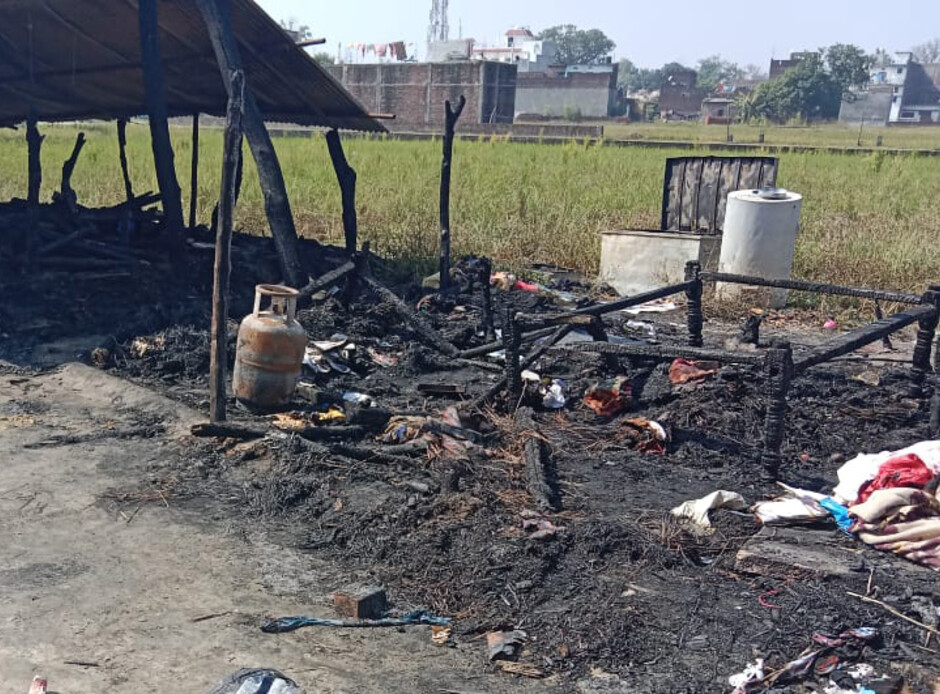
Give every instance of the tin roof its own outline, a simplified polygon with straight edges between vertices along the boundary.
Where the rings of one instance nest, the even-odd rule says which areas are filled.
[[[133,0],[0,0],[0,127],[24,121],[32,110],[40,121],[125,118],[146,113],[137,2]],[[247,81],[266,120],[318,126],[377,131],[384,130],[349,93],[283,31],[281,27],[252,0],[231,0],[232,23],[241,51]],[[195,0],[160,0],[159,5],[159,33],[167,105],[170,116],[188,115],[198,112],[224,117],[227,98],[210,40]]]

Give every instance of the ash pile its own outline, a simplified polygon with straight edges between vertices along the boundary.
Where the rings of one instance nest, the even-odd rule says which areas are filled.
[[[388,289],[381,261],[365,250],[300,289],[296,321],[301,330],[299,376],[279,404],[261,403],[226,392],[226,420],[196,426],[193,442],[160,472],[172,494],[267,532],[279,542],[328,559],[351,584],[380,586],[390,602],[377,612],[341,619],[320,616],[262,624],[274,639],[293,629],[426,625],[432,642],[477,653],[481,668],[593,691],[840,691],[931,692],[935,684],[939,595],[936,589],[938,444],[931,420],[933,381],[908,363],[911,345],[896,330],[890,350],[877,335],[869,351],[799,366],[872,326],[839,332],[806,326],[790,312],[747,312],[740,320],[695,322],[701,297],[686,284],[653,299],[619,300],[566,271],[541,267],[522,278],[493,270],[487,259],[467,258],[454,265],[448,288],[438,278]],[[207,410],[208,331],[177,326],[112,342],[98,364]],[[767,355],[783,350],[792,362],[781,440],[774,444],[774,375]],[[236,367],[238,325],[230,321],[226,349],[229,370]],[[872,510],[871,497],[895,494]],[[690,347],[690,329],[702,339]]]

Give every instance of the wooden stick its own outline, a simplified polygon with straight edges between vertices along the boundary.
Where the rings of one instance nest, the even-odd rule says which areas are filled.
[[[128,202],[133,201],[135,197],[132,186],[132,183],[129,174],[128,161],[126,153],[126,135],[127,119],[119,119],[117,122],[117,128],[119,148],[119,157],[124,185],[126,198]]]
[[[330,286],[352,272],[356,271],[356,264],[352,261],[348,261],[342,265],[316,279],[312,280],[304,287],[300,291],[300,296],[304,297],[308,297]]]
[[[77,196],[71,186],[71,178],[78,159],[86,141],[85,136],[83,132],[79,132],[72,152],[68,159],[64,162],[62,170],[62,177],[60,191],[61,196],[71,214],[75,215],[78,211],[77,204]]]
[[[211,331],[210,372],[210,421],[215,423],[226,419],[227,329],[229,281],[231,266],[231,244],[235,198],[235,179],[238,159],[241,155],[242,117],[244,102],[244,73],[239,69],[231,74],[227,117],[224,138],[224,147],[219,208],[219,227],[216,239],[214,270],[213,306]]]
[[[227,423],[200,423],[192,426],[190,431],[193,436],[200,437],[234,438],[238,439],[249,440],[265,437],[268,432],[264,430]]]
[[[192,119],[192,133],[191,142],[192,146],[191,159],[190,195],[189,216],[189,229],[195,228],[198,208],[198,173],[199,151],[199,112],[193,114]]]
[[[847,595],[860,599],[861,601],[877,605],[894,615],[924,630],[933,635],[940,636],[940,631],[932,627],[907,616],[889,605],[879,600],[853,592],[847,591]]]
[[[171,235],[181,239],[184,227],[180,187],[177,180],[173,150],[168,127],[168,114],[165,95],[163,69],[159,39],[158,0],[139,0],[139,23],[146,103],[156,172],[167,227]]]
[[[357,216],[355,206],[355,195],[357,176],[355,170],[349,166],[342,147],[339,132],[335,129],[331,129],[326,136],[326,141],[331,160],[341,190],[342,214],[346,250],[351,253],[357,250]]]
[[[455,126],[466,104],[466,99],[462,94],[458,100],[456,109],[453,109],[449,100],[445,101],[445,128],[443,142],[443,154],[441,171],[440,194],[440,261],[439,266],[440,278],[439,285],[442,292],[447,290],[450,285],[451,250],[450,223],[450,194],[451,172]]]
[[[250,89],[246,87],[244,97],[243,127],[257,167],[259,179],[264,198],[266,213],[279,257],[282,271],[290,284],[295,287],[302,287],[308,281],[300,260],[297,234],[282,172],[273,144],[264,122],[263,116]],[[232,71],[242,69],[242,61],[238,44],[235,38],[230,15],[230,0],[197,0],[197,4],[202,15],[213,47],[226,89],[231,89],[229,77]]]
[[[25,252],[27,267],[31,266],[35,254],[37,239],[37,227],[39,208],[39,200],[42,176],[41,165],[41,148],[44,138],[39,132],[35,115],[31,115],[27,121],[28,172],[27,212],[29,221],[27,231]]]

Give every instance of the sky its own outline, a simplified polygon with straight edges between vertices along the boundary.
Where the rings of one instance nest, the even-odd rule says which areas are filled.
[[[528,25],[534,32],[552,25],[570,23],[582,28],[600,28],[616,43],[615,58],[628,58],[641,67],[657,67],[672,61],[694,66],[699,58],[716,54],[741,65],[756,64],[766,68],[771,58],[787,57],[788,53],[838,43],[853,43],[871,52],[878,48],[902,51],[940,35],[940,2],[933,0],[793,0],[770,2],[744,2],[733,0],[449,0],[450,38],[457,38],[460,24],[463,37],[476,39],[479,44],[497,45],[506,28]],[[354,0],[350,2],[298,0],[255,0],[276,19],[293,18],[310,27],[314,36],[328,39],[323,49],[335,54],[338,43],[388,43],[394,41],[414,42],[424,51],[431,0]]]

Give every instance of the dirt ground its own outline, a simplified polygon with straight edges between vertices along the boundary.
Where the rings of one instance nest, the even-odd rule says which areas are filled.
[[[48,677],[51,690],[65,694],[96,694],[116,688],[131,692],[202,692],[237,668],[261,666],[282,669],[311,692],[547,691],[545,683],[513,682],[484,672],[478,651],[466,648],[433,647],[427,627],[372,630],[307,630],[281,635],[263,634],[259,627],[265,617],[301,614],[332,616],[328,596],[345,581],[342,569],[314,557],[273,543],[263,533],[232,524],[227,517],[150,499],[120,496],[119,488],[148,489],[152,473],[187,440],[181,436],[200,414],[150,391],[84,365],[72,364],[39,376],[10,374],[0,377],[0,623],[0,669],[5,691],[25,692],[34,673]],[[57,436],[93,436],[104,430],[151,427],[154,435],[34,448],[27,447]]]
[[[868,594],[913,619],[940,619],[936,574],[843,537],[834,527],[762,531],[747,512],[717,511],[712,535],[696,535],[668,514],[672,506],[718,489],[738,491],[751,503],[778,492],[759,478],[756,464],[766,403],[760,374],[752,367],[726,365],[704,383],[675,388],[665,362],[552,352],[534,365],[541,377],[563,379],[570,399],[562,410],[548,411],[530,394],[535,426],[547,447],[559,509],[536,513],[521,454],[529,433],[512,422],[517,403],[501,396],[465,423],[483,441],[454,453],[455,442],[439,435],[418,455],[387,447],[364,413],[342,400],[344,391],[364,392],[386,411],[437,419],[485,391],[500,377],[499,367],[453,362],[423,345],[390,305],[365,292],[347,308],[333,295],[322,296],[298,314],[310,342],[342,333],[356,344],[347,371],[305,372],[317,401],[296,397],[292,417],[315,419],[329,402],[345,407],[347,432],[327,441],[274,428],[270,417],[248,413],[229,400],[233,423],[264,430],[257,440],[194,438],[187,433],[207,412],[208,314],[205,258],[195,259],[175,286],[158,273],[72,287],[66,277],[35,302],[9,300],[0,307],[0,423],[0,505],[0,565],[0,673],[23,687],[39,671],[63,694],[117,685],[134,692],[168,687],[199,693],[234,669],[253,666],[278,667],[312,692],[349,692],[697,694],[729,692],[728,677],[759,656],[775,669],[800,655],[816,633],[873,625],[883,636],[864,659],[885,674],[905,678],[905,694],[936,694],[938,650],[920,628],[847,592]],[[831,490],[840,464],[857,453],[900,448],[929,437],[927,399],[912,395],[909,373],[910,330],[887,351],[878,344],[845,361],[817,367],[795,381],[789,395],[782,480],[815,491]],[[352,581],[381,584],[396,609],[423,609],[455,619],[449,646],[432,645],[429,627],[374,629],[307,628],[288,634],[264,634],[259,627],[267,618],[297,615],[332,617],[331,592]],[[460,349],[479,345],[480,294],[464,292],[429,300],[424,319]],[[610,338],[684,342],[684,312],[653,316],[609,315],[605,327]],[[618,374],[628,377],[634,394],[628,412],[599,418],[580,401],[588,387]],[[767,316],[761,339],[790,338],[797,356],[833,335],[787,311]],[[486,659],[486,633],[514,629],[528,636],[511,663],[539,679],[504,672]],[[249,309],[252,283],[267,273],[244,248],[235,257],[232,315],[238,319]],[[640,449],[629,433],[633,416],[661,422],[672,436],[660,452]],[[545,295],[496,291],[497,325],[506,310],[558,310]],[[738,315],[708,314],[706,346],[723,348],[738,332]],[[752,571],[738,563],[739,552],[757,547],[787,558],[780,570]],[[427,385],[456,384],[466,391],[454,396],[428,394]],[[768,691],[802,694],[822,688],[812,681]],[[412,308],[427,291],[405,286],[398,292]],[[536,539],[522,527],[534,514],[548,533]],[[586,299],[587,287],[563,281],[554,287]]]

